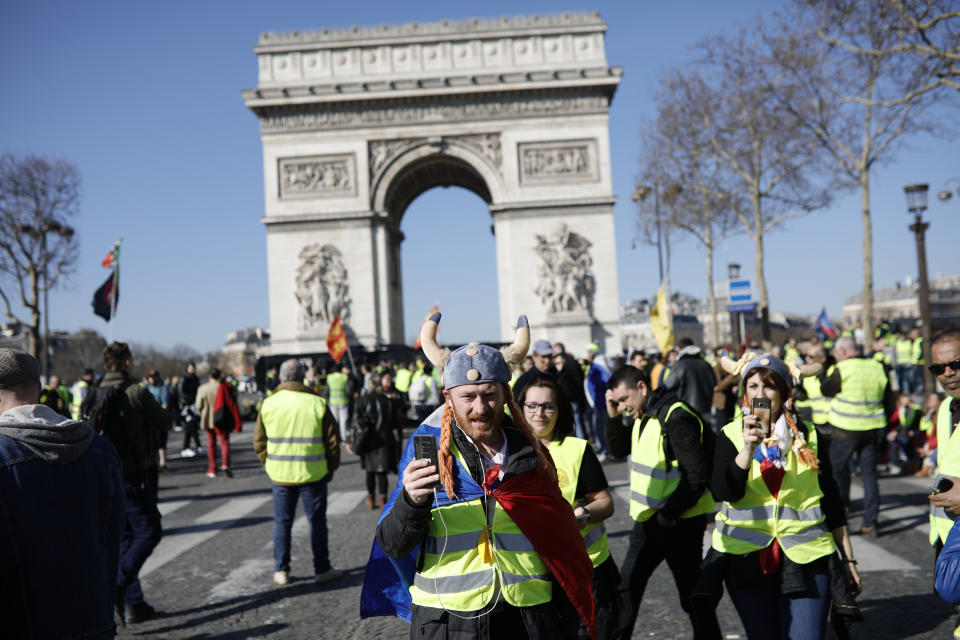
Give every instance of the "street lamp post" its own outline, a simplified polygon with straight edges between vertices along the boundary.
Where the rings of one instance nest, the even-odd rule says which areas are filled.
[[[925,244],[925,233],[930,224],[922,220],[922,214],[927,208],[927,196],[929,188],[929,184],[915,184],[904,187],[909,212],[915,215],[915,222],[908,228],[915,233],[917,250],[918,270],[918,289],[919,307],[921,319],[921,330],[923,338],[923,358],[926,365],[931,362],[930,350],[932,337],[932,320],[931,315]],[[935,388],[933,377],[925,365],[923,369],[925,391],[930,391]]]
[[[740,327],[738,321],[738,313],[730,311],[731,340],[737,345],[738,352],[741,339]],[[732,305],[732,300],[729,291],[730,287],[729,282],[739,279],[741,265],[737,263],[728,263],[728,310]]]

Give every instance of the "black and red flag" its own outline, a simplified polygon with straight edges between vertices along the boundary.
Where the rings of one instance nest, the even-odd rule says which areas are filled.
[[[94,313],[109,322],[111,319],[112,313],[115,314],[118,300],[119,290],[119,278],[118,274],[111,274],[95,293],[92,304],[93,304]]]

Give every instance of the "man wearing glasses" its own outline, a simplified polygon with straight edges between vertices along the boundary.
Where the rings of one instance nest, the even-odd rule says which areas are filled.
[[[930,524],[930,541],[939,555],[950,529],[960,510],[960,439],[957,435],[957,426],[960,419],[960,328],[954,328],[942,332],[934,337],[931,346],[931,363],[928,368],[933,373],[948,395],[940,405],[936,419],[937,451],[939,474],[933,486],[938,490],[928,497],[931,503]]]

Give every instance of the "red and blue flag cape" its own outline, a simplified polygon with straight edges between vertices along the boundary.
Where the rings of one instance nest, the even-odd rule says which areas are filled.
[[[532,544],[585,623],[592,638],[595,634],[592,582],[593,568],[571,507],[563,498],[556,484],[535,469],[511,477],[488,490]],[[412,603],[409,588],[413,581],[420,550],[419,544],[409,555],[399,559],[386,556],[375,538],[364,576],[361,594],[361,618],[381,616],[398,616],[410,623]],[[454,488],[457,498],[451,500],[443,487],[438,488],[434,507],[473,500],[482,496],[485,490],[474,481],[468,470],[455,457]],[[418,427],[414,435],[431,435],[439,442],[442,405]],[[389,513],[402,491],[402,474],[381,515],[380,522]],[[398,468],[403,470],[414,457],[413,438],[409,438]]]

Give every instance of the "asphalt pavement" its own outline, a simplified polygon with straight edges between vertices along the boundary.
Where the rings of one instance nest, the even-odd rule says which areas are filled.
[[[307,528],[300,504],[293,533],[291,583],[282,587],[273,584],[271,486],[252,450],[252,423],[245,423],[243,433],[231,436],[234,477],[205,478],[206,457],[179,458],[179,434],[171,434],[167,472],[160,477],[160,510],[163,515],[164,537],[140,574],[147,601],[158,610],[155,619],[122,628],[121,638],[239,639],[244,638],[377,640],[409,637],[409,625],[396,618],[359,619],[359,593],[379,511],[366,508],[364,475],[357,458],[344,452],[342,464],[329,486],[328,511],[331,562],[346,573],[340,580],[320,585],[314,583]],[[951,638],[957,611],[932,593],[932,552],[927,542],[926,478],[881,477],[880,538],[853,537],[865,589],[858,601],[866,621],[854,628],[853,637],[874,640]],[[670,572],[663,564],[649,581],[633,638],[692,638],[689,622],[680,608]],[[608,537],[615,560],[623,560],[632,523],[628,516],[626,463],[604,464],[615,498],[616,513],[608,522]],[[729,598],[723,599],[718,612],[725,639],[746,638]],[[849,523],[858,531],[860,486],[854,479],[854,502]]]

